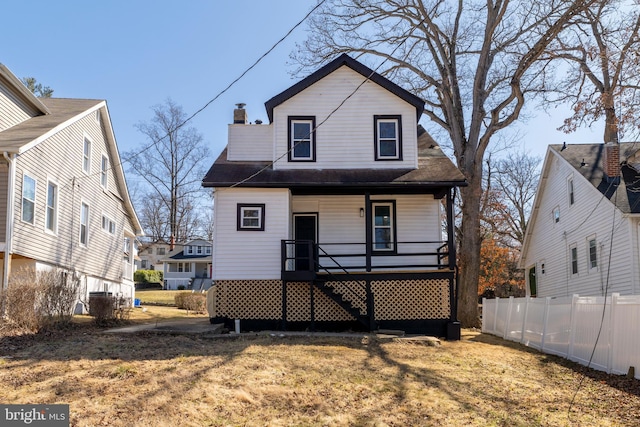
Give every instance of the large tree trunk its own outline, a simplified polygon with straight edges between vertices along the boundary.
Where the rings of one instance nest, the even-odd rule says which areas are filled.
[[[457,311],[458,319],[463,327],[479,327],[478,298],[478,287],[480,263],[480,248],[481,244],[480,227],[480,207],[482,195],[481,179],[468,179],[469,186],[460,188],[462,203],[462,211],[461,238],[459,252],[459,264],[460,278],[457,299],[458,306]]]

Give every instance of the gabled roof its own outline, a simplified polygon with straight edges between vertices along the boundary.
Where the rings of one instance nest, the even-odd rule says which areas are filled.
[[[425,102],[420,98],[404,89],[347,55],[348,54],[343,54],[338,57],[310,75],[279,94],[268,100],[265,104],[269,121],[273,123],[273,109],[287,100],[291,98],[343,66],[346,66],[399,97],[416,108],[417,119],[419,119],[424,109]]]
[[[418,150],[418,169],[332,169],[274,170],[271,162],[248,162],[228,161],[226,147],[205,176],[202,183],[203,187],[228,187],[233,186],[248,187],[306,189],[335,187],[343,190],[352,189],[372,188],[392,190],[409,190],[428,187],[433,188],[456,186],[467,186],[464,176],[455,166],[429,134],[419,125]],[[238,184],[249,177],[253,178]]]
[[[640,213],[640,174],[626,162],[640,150],[640,143],[620,143],[621,178],[617,181],[606,178],[603,168],[603,158],[604,144],[567,144],[564,150],[561,145],[550,145],[549,150],[564,160],[586,179],[605,197],[609,200],[623,213],[632,214]]]
[[[0,78],[8,82],[21,96],[21,97],[36,109],[40,111],[43,114],[47,114],[50,112],[44,104],[30,91],[26,87],[7,67],[0,63]]]

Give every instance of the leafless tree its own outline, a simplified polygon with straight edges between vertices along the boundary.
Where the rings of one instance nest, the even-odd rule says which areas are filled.
[[[141,220],[147,228],[147,232],[157,241],[167,241],[172,244],[178,241],[191,238],[193,230],[198,227],[197,205],[201,197],[206,197],[200,185],[209,156],[209,151],[203,140],[202,135],[193,127],[183,126],[186,116],[182,108],[169,99],[165,103],[152,108],[154,115],[150,122],[138,124],[138,128],[148,139],[147,146],[140,151],[126,152],[123,157],[129,162],[129,171],[142,178],[150,187],[143,204]]]
[[[482,193],[483,159],[492,137],[518,119],[527,94],[540,86],[545,64],[538,61],[552,40],[569,24],[572,18],[595,0],[508,1],[504,0],[469,1],[431,0],[327,0],[320,14],[310,21],[311,30],[307,39],[291,58],[301,66],[299,71],[314,69],[339,53],[346,52],[382,65],[372,67],[426,100],[425,114],[450,139],[458,166],[470,184],[460,189],[463,217],[461,228],[463,241],[459,261],[461,274],[458,292],[458,317],[464,326],[478,326],[477,296],[480,258],[480,206]]]
[[[551,44],[547,55],[549,59],[562,59],[569,71],[560,75],[558,96],[549,99],[555,102],[563,102],[571,101],[573,112],[560,129],[571,133],[581,126],[589,126],[604,117],[605,122],[603,142],[619,142],[620,135],[624,135],[625,131],[637,131],[640,127],[640,91],[640,12],[637,0],[602,0],[593,7],[587,9],[575,19],[575,25],[569,27]]]

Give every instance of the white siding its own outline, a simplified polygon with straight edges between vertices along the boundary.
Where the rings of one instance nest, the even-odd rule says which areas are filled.
[[[120,191],[113,170],[108,171],[109,190],[102,189],[100,182],[100,165],[102,153],[109,152],[104,132],[91,113],[17,157],[15,201],[16,209],[13,248],[15,253],[50,264],[72,269],[113,282],[120,282],[122,278],[123,242],[125,227],[129,232],[133,229],[122,202],[124,195]],[[22,174],[25,172],[37,179],[36,191],[35,226],[21,221]],[[47,184],[48,179],[58,184],[58,223],[56,235],[45,232],[45,212]],[[90,206],[89,241],[87,248],[79,245],[79,221],[81,200]],[[82,171],[83,137],[85,132],[93,141],[91,164],[92,175],[87,176]],[[101,222],[103,212],[116,222],[115,235],[102,231]],[[110,165],[116,164],[115,158],[109,157]],[[106,109],[101,113],[106,116]]]
[[[0,162],[0,242],[5,242],[6,238],[6,229],[7,207],[8,176],[8,166],[6,163],[2,163],[3,159]]]
[[[531,224],[531,233],[522,264],[526,269],[525,277],[529,269],[536,264],[538,297],[549,297],[570,296],[574,294],[587,295],[603,295],[606,289],[608,295],[615,291],[625,295],[633,293],[637,274],[631,266],[639,261],[636,246],[637,228],[633,219],[623,218],[619,210],[579,173],[549,149],[548,156],[548,175],[541,185],[537,202],[538,210]],[[589,268],[589,240],[593,235],[596,239],[598,268],[594,269]],[[578,274],[572,274],[570,249],[574,244],[577,249]],[[570,206],[566,180],[573,176],[575,203]],[[556,224],[553,215],[554,208],[559,208],[560,218]],[[541,272],[543,262],[545,273]]]
[[[255,189],[219,188],[214,192],[215,208],[215,229],[213,255],[213,280],[279,279],[281,275],[280,260],[280,252],[281,240],[290,238],[290,192],[286,189]],[[237,231],[237,206],[239,204],[265,204],[264,231]]]
[[[417,129],[415,108],[387,90],[370,81],[361,86],[326,122],[322,123],[340,103],[364,81],[364,77],[345,66],[343,66],[331,74],[274,108],[273,122],[276,145],[274,159],[285,156],[274,164],[274,169],[383,168],[417,168]],[[312,163],[306,162],[288,162],[286,153],[288,149],[288,120],[289,116],[316,116],[316,161]],[[402,115],[402,161],[375,161],[374,140],[374,115]]]
[[[8,87],[6,82],[0,78],[0,132],[9,128],[41,113],[27,103],[20,97],[16,93],[13,89]]]
[[[228,144],[227,159],[230,161],[271,161],[273,156],[273,125],[257,125],[231,124],[228,129]]]

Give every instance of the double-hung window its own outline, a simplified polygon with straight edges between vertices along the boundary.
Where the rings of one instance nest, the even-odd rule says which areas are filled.
[[[108,177],[109,161],[107,156],[103,154],[101,160],[101,186],[105,189],[107,189],[108,185]]]
[[[239,231],[243,230],[264,231],[265,204],[238,204],[237,221],[237,230]]]
[[[289,117],[288,142],[289,140],[288,153],[288,161],[305,161],[314,162],[316,153],[315,128],[315,117],[311,116],[297,116],[295,117]]]
[[[597,243],[595,237],[594,238],[590,238],[588,241],[588,255],[589,269],[594,269],[598,267],[597,254]]]
[[[578,245],[574,244],[570,247],[571,263],[571,274],[573,275],[578,274],[579,270],[578,269],[578,257],[577,246]]]
[[[81,204],[80,219],[80,233],[79,238],[80,244],[85,246],[88,244],[89,222],[89,207],[86,203],[82,202]]]
[[[395,252],[396,247],[395,236],[395,206],[393,202],[372,202],[373,228],[373,251],[384,251]]]
[[[102,219],[102,229],[108,233],[111,234],[115,234],[115,221],[108,217],[108,216],[103,214]]]
[[[90,174],[91,152],[91,140],[86,136],[84,137],[83,150],[83,162],[82,166],[83,170],[86,174]]]
[[[46,230],[55,234],[57,230],[57,214],[58,192],[58,187],[54,182],[49,181],[47,185],[47,198],[46,202],[45,223]]]
[[[35,209],[36,187],[36,180],[25,173],[23,176],[22,199],[22,220],[29,223],[34,224],[35,222]]]
[[[402,160],[401,116],[397,115],[387,116],[382,116],[376,115],[374,118],[375,160]]]

